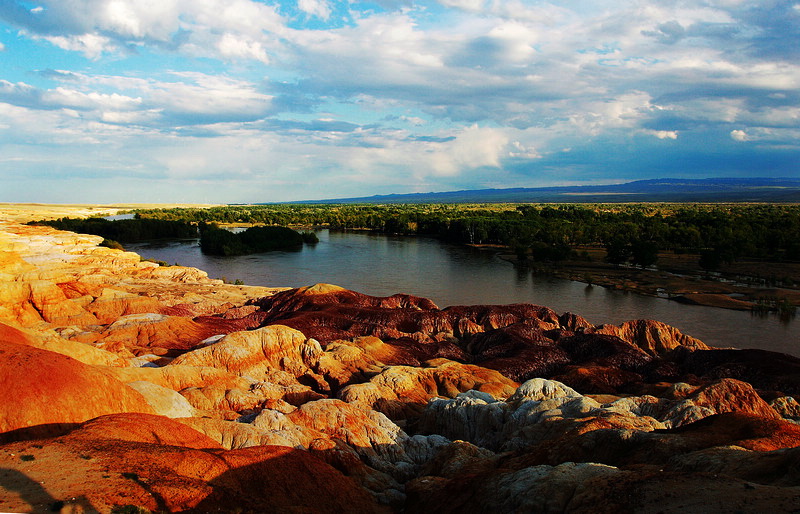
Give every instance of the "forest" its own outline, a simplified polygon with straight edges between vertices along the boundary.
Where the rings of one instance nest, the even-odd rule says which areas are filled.
[[[153,218],[128,219],[111,221],[103,218],[70,218],[66,217],[53,220],[46,220],[30,222],[31,225],[47,225],[62,230],[101,236],[110,242],[127,243],[159,239],[171,239],[194,238],[198,237],[198,230],[196,224],[182,220],[173,220]]]
[[[287,227],[277,226],[257,226],[251,227],[240,233],[236,233],[220,228],[215,224],[208,224],[200,222],[200,244],[202,253],[227,256],[240,255],[285,249],[300,248],[304,243],[313,244],[318,242],[315,233],[300,233]]]
[[[339,205],[277,204],[273,205],[235,205],[206,208],[183,208],[138,210],[136,216],[142,219],[199,223],[240,223],[287,226],[325,227],[333,229],[366,229],[388,234],[424,235],[459,244],[502,245],[510,248],[520,256],[538,261],[558,262],[573,256],[576,248],[583,246],[601,246],[605,248],[607,261],[614,264],[629,263],[644,267],[655,263],[659,252],[668,251],[698,255],[700,267],[710,270],[742,258],[775,261],[800,261],[800,206],[791,204],[523,204],[457,204]]]

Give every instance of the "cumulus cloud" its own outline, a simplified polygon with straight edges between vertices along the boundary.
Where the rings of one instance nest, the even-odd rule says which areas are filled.
[[[298,9],[309,15],[316,16],[326,20],[330,17],[331,9],[327,1],[323,0],[298,0]]]
[[[116,50],[117,46],[110,38],[95,34],[79,34],[81,35],[57,36],[42,36],[41,38],[64,50],[81,52],[91,59],[98,59],[103,53]]]
[[[526,146],[519,141],[513,141],[511,144],[511,149],[509,153],[510,157],[518,158],[533,159],[538,159],[542,157],[536,150],[535,148]]]
[[[267,52],[263,45],[257,41],[249,40],[230,33],[226,33],[221,36],[217,42],[216,46],[221,56],[228,58],[253,59],[265,63],[269,63],[269,58]]]
[[[737,130],[732,130],[730,133],[731,138],[735,140],[735,141],[744,142],[750,140],[750,138],[747,133],[743,130],[735,129]]]
[[[678,131],[656,130],[644,130],[643,132],[647,134],[651,135],[659,139],[663,139],[678,140]]]
[[[572,170],[571,181],[592,170],[629,168],[654,148],[662,152],[707,152],[709,147],[730,148],[730,140],[759,142],[745,147],[795,148],[800,122],[800,31],[800,12],[793,2],[749,3],[736,0],[624,1],[603,5],[585,0],[568,3],[547,1],[439,0],[436,6],[416,4],[411,0],[379,0],[370,4],[308,0],[265,2],[257,0],[0,0],[0,18],[35,45],[47,45],[51,55],[71,54],[68,59],[44,63],[29,75],[0,75],[0,103],[4,136],[12,132],[20,146],[42,140],[121,149],[139,136],[147,164],[179,179],[193,169],[210,181],[221,180],[215,170],[231,168],[220,155],[235,154],[243,177],[261,177],[259,162],[270,162],[270,177],[288,188],[309,178],[345,194],[387,183],[410,188],[425,184],[448,184],[493,173],[522,183],[544,169]],[[652,172],[666,174],[664,163]]]
[[[77,73],[49,72],[48,77],[61,80],[64,84],[50,89],[41,89],[25,83],[11,83],[0,79],[0,101],[36,110],[56,110],[80,112],[85,119],[118,124],[124,123],[143,124],[154,130],[169,130],[176,124],[197,124],[252,121],[266,116],[272,108],[272,97],[259,91],[254,84],[244,81],[192,72],[172,73],[172,81],[160,81],[152,79],[134,79],[118,76],[91,76]],[[114,92],[101,92],[97,90],[110,88],[135,92],[136,96]]]
[[[41,8],[30,11],[25,8],[26,2],[11,0],[0,5],[0,17],[20,27],[34,37],[44,39],[65,50],[78,51],[94,59],[106,53],[126,51],[130,45],[148,45],[210,57],[255,59],[266,62],[266,47],[274,47],[277,38],[285,29],[285,20],[278,13],[275,7],[253,0],[231,0],[224,2],[217,0],[139,0],[133,1],[111,0],[41,0]]]

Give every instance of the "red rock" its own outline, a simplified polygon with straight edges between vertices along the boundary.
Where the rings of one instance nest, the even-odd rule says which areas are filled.
[[[62,437],[0,445],[0,475],[6,494],[0,495],[0,511],[47,511],[59,500],[66,504],[103,512],[129,505],[156,511],[176,512],[191,509],[198,512],[238,509],[255,512],[383,512],[368,493],[342,474],[309,453],[284,447],[263,446],[227,451],[192,429],[164,418],[127,415],[123,418],[113,416],[98,419]],[[125,426],[132,426],[131,434],[126,432]]]
[[[800,446],[800,426],[785,420],[773,418],[766,418],[748,413],[730,412],[712,416],[696,422],[668,431],[696,445],[696,449],[715,446],[732,445],[756,451],[769,451]]]
[[[700,352],[679,351],[672,359],[683,374],[690,374],[710,380],[722,378],[732,378],[749,383],[759,390],[780,391],[784,394],[800,396],[800,358],[780,353],[754,349],[733,350],[714,349]]]
[[[700,388],[689,397],[696,405],[713,409],[715,413],[738,412],[756,415],[768,419],[780,419],[780,415],[766,402],[758,395],[751,385],[737,380],[725,378]]]
[[[198,449],[220,449],[219,443],[184,424],[162,416],[139,413],[121,413],[101,416],[84,423],[77,429],[64,436],[62,440],[73,441],[82,440],[90,442],[97,440],[114,440],[143,443],[148,443]]]
[[[4,329],[0,343],[0,388],[4,395],[4,401],[0,405],[0,433],[23,429],[30,429],[27,435],[57,432],[66,427],[105,414],[125,412],[136,412],[151,413],[151,408],[140,394],[99,370],[66,356],[9,341],[18,335],[12,330]],[[5,434],[5,440],[9,439],[14,434]]]
[[[637,373],[616,367],[610,366],[577,365],[566,367],[561,373],[554,375],[552,379],[563,383],[577,390],[582,391],[587,394],[614,394],[623,391],[636,389],[642,381],[642,376]]]
[[[677,329],[658,321],[650,320],[636,320],[626,322],[619,326],[611,325],[600,325],[596,327],[584,329],[588,333],[613,335],[638,347],[651,355],[659,355],[679,347],[707,350],[710,348],[699,340],[682,333]]]

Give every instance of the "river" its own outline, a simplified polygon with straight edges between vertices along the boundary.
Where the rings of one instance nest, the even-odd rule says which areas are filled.
[[[766,349],[800,356],[800,325],[797,319],[785,322],[772,315],[761,317],[745,312],[684,304],[664,299],[644,296],[532,273],[500,259],[494,253],[468,247],[452,245],[424,237],[396,237],[360,232],[344,232],[321,230],[316,232],[321,242],[314,246],[304,246],[300,251],[279,251],[235,257],[208,256],[201,253],[197,240],[167,241],[126,245],[126,249],[136,252],[144,257],[203,269],[213,278],[223,278],[232,282],[238,279],[249,285],[298,287],[322,282],[335,284],[370,295],[385,296],[397,293],[406,293],[429,298],[442,308],[451,305],[529,303],[548,306],[559,313],[567,311],[581,315],[594,324],[607,323],[617,324],[634,319],[655,319],[666,323],[713,346]]]

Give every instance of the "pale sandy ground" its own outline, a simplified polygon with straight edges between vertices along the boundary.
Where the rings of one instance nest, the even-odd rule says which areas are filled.
[[[211,204],[109,204],[105,205],[79,204],[47,204],[25,203],[0,203],[0,219],[22,223],[33,221],[66,217],[87,217],[99,215],[103,216],[114,215],[122,211],[131,209],[189,207],[211,207]]]

